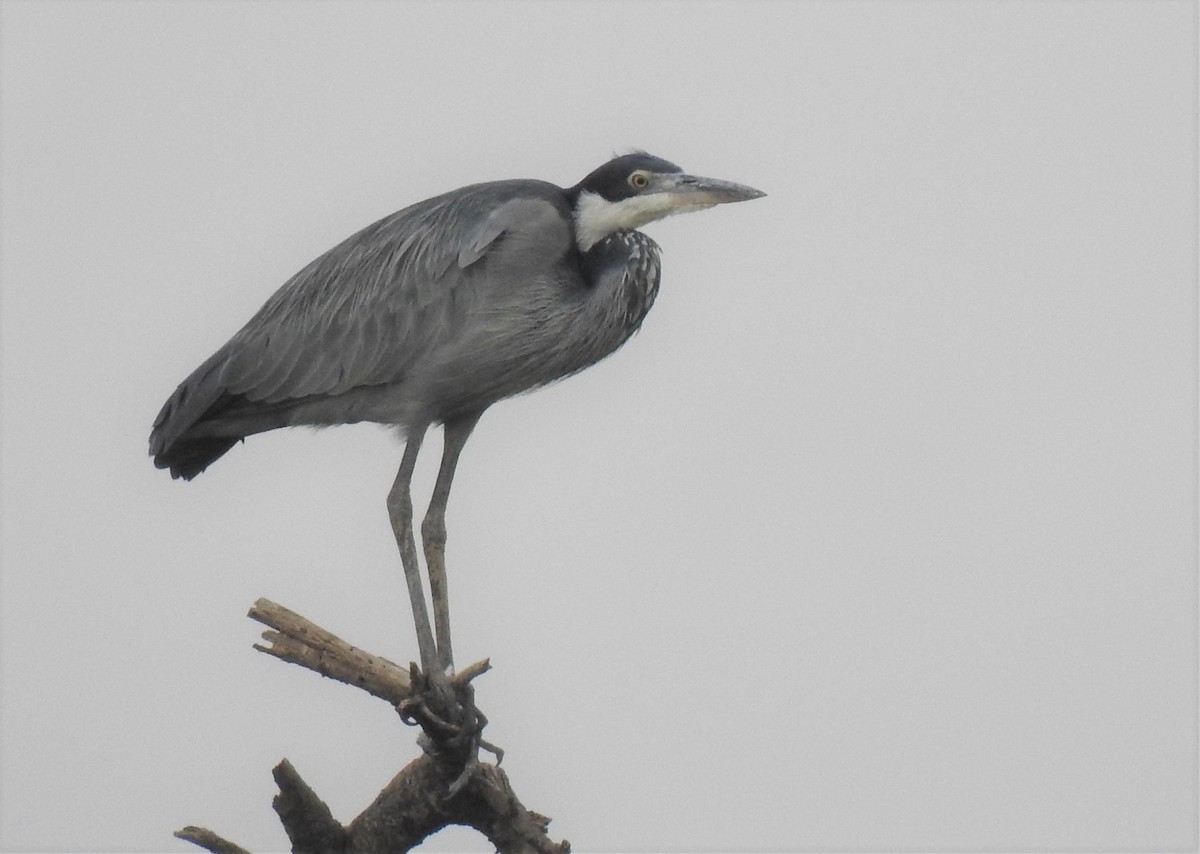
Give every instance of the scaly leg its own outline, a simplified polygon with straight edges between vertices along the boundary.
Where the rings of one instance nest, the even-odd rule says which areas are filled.
[[[422,669],[431,675],[437,668],[438,658],[427,609],[416,551],[412,523],[411,482],[416,461],[427,425],[418,425],[409,432],[401,465],[387,500],[388,511],[404,569],[415,626]]]
[[[444,448],[440,468],[430,504],[422,525],[422,538],[429,575],[435,622],[437,651],[440,664],[446,673],[453,673],[453,658],[451,642],[445,555],[446,532],[445,513],[451,485],[460,453],[482,413],[477,413],[446,423],[444,427]]]

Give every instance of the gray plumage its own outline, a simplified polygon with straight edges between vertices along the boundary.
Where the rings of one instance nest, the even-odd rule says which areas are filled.
[[[614,158],[570,189],[531,179],[474,184],[411,206],[374,223],[314,260],[282,286],[247,324],[176,389],[155,419],[149,442],[155,464],[178,478],[192,479],[246,436],[285,426],[375,422],[401,427],[410,444],[394,493],[407,500],[407,478],[422,435],[432,423],[447,424],[446,456],[431,510],[436,536],[458,453],[482,411],[496,401],[570,375],[612,354],[639,328],[657,293],[660,277],[659,247],[635,227],[672,213],[761,196],[760,192],[733,183],[689,176],[669,162],[641,153]],[[403,554],[403,526],[410,527],[402,508],[392,514]]]
[[[476,185],[413,206],[369,226],[309,264],[281,288],[233,338],[178,387],[155,421],[150,445],[157,462],[178,477],[191,478],[216,458],[196,451],[221,448],[212,439],[240,437],[284,426],[350,423],[366,420],[405,426],[442,421],[576,372],[614,351],[637,329],[656,295],[659,279],[658,245],[640,232],[616,232],[592,250],[593,281],[585,281],[559,188],[532,180]]]

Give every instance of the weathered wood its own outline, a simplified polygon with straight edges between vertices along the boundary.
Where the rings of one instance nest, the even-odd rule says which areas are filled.
[[[262,634],[268,645],[254,644],[255,649],[309,669],[363,690],[396,706],[410,696],[409,671],[387,659],[370,654],[351,645],[292,611],[267,599],[258,599],[247,615],[273,629]]]
[[[272,804],[292,844],[294,854],[328,854],[345,851],[348,840],[347,832],[334,818],[329,808],[302,779],[288,760],[284,759],[272,770],[279,792]]]
[[[247,850],[221,837],[207,829],[193,826],[189,826],[175,832],[174,836],[182,840],[191,842],[215,854],[251,854]]]
[[[428,677],[411,664],[409,669],[363,651],[280,605],[260,598],[248,615],[271,628],[262,634],[268,645],[254,644],[258,650],[365,691],[393,705],[406,722],[421,725],[423,754],[403,768],[359,816],[344,828],[286,759],[273,770],[280,791],[273,803],[296,854],[378,854],[407,851],[438,830],[456,824],[476,828],[503,854],[567,854],[570,844],[553,842],[547,834],[549,819],[522,806],[504,772],[495,765],[478,762],[479,747],[501,754],[480,737],[487,719],[475,708],[471,681],[489,669],[488,661],[477,662],[451,677]],[[204,828],[187,827],[175,834],[215,854],[250,854],[245,850]]]
[[[410,848],[443,827],[456,824],[472,827],[486,836],[499,851],[526,854],[568,854],[570,847],[567,842],[555,843],[546,835],[549,819],[525,808],[514,793],[505,773],[495,765],[481,764],[460,793],[450,798],[444,795],[452,779],[435,759],[427,755],[414,760],[387,785],[373,803],[347,827],[354,854],[381,854]]]

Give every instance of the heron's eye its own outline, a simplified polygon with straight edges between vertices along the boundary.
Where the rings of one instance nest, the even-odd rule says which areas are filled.
[[[630,175],[629,180],[630,185],[637,189],[643,189],[648,185],[649,181],[648,176],[642,172],[635,172]]]

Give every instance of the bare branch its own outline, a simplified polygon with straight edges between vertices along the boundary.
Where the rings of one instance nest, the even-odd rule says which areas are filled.
[[[269,600],[259,599],[248,615],[270,628],[262,634],[268,645],[254,645],[261,651],[361,689],[392,704],[407,722],[420,724],[424,732],[419,742],[425,752],[399,772],[369,807],[345,827],[338,823],[328,808],[285,759],[273,771],[280,792],[272,802],[297,854],[388,854],[410,850],[435,831],[452,824],[469,825],[485,835],[504,854],[568,854],[569,843],[554,843],[547,834],[549,819],[523,807],[501,769],[478,761],[479,747],[502,753],[480,737],[487,718],[475,707],[472,680],[491,668],[487,660],[476,662],[453,676],[423,673],[413,664],[410,670],[356,648],[299,615]],[[205,828],[188,827],[175,834],[215,854],[250,854]]]
[[[175,832],[174,836],[182,840],[191,842],[215,854],[251,854],[247,850],[221,837],[207,829],[193,826],[189,826]]]
[[[302,779],[288,760],[284,759],[273,769],[273,775],[280,791],[273,801],[273,806],[278,815],[291,842],[293,854],[325,854],[344,850],[347,840],[346,831],[334,818],[328,807]]]
[[[453,824],[469,826],[484,834],[503,854],[568,854],[570,846],[568,842],[555,843],[546,835],[549,819],[526,809],[517,798],[505,773],[494,765],[481,764],[462,792],[452,797],[444,795],[451,778],[446,767],[429,756],[422,756],[405,767],[384,789],[372,804],[347,827],[352,851],[358,854],[377,854],[408,849],[443,827]]]
[[[457,683],[467,683],[491,669],[490,659],[484,659],[470,665],[459,671],[453,676],[453,681]]]
[[[326,676],[361,689],[396,706],[411,695],[411,690],[408,670],[387,659],[370,654],[351,645],[292,611],[267,599],[258,599],[247,615],[273,629],[262,634],[269,645],[254,644],[255,649],[309,669]]]

